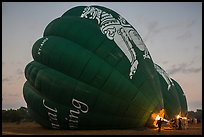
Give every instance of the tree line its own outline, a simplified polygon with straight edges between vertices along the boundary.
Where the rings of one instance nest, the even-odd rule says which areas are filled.
[[[2,122],[15,122],[19,123],[25,121],[25,122],[29,122],[33,121],[33,120],[29,113],[27,108],[25,107],[20,107],[20,108],[16,110],[14,109],[2,110]],[[196,118],[199,120],[197,121],[202,121],[202,108],[201,110],[199,109],[198,108],[196,112],[192,111],[188,111],[188,115],[189,113],[188,117],[191,118]]]
[[[33,121],[33,120],[29,113],[28,112],[27,108],[24,107],[20,107],[20,108],[16,110],[14,109],[2,110],[2,122],[14,122],[19,123],[25,121]]]

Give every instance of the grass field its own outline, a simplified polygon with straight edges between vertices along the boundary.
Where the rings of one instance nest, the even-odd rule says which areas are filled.
[[[120,130],[52,130],[46,129],[34,122],[23,122],[19,124],[13,123],[2,123],[2,134],[4,135],[202,135],[202,123],[197,124],[193,124],[189,125],[188,129],[184,130],[176,130],[165,128],[163,127],[160,133],[158,134],[158,132],[156,128],[152,129],[148,128],[137,130],[138,129]]]

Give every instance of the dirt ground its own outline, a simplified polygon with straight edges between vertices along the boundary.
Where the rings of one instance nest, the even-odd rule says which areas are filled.
[[[138,130],[139,129],[120,130],[52,130],[46,129],[34,122],[24,122],[19,124],[13,123],[2,123],[2,135],[202,135],[202,123],[196,124],[189,124],[188,129],[184,130],[177,130],[164,127],[162,128],[160,133],[159,134],[156,128],[146,128]]]

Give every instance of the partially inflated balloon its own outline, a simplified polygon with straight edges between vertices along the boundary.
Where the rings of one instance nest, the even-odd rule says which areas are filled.
[[[169,76],[159,65],[155,64],[154,64],[158,74],[160,81],[161,85],[161,89],[163,98],[165,114],[165,116],[167,119],[171,119],[174,118],[180,113],[181,109],[180,99],[176,88],[173,81],[172,80]]]
[[[181,87],[175,80],[171,78],[172,81],[176,89],[178,96],[181,108],[181,116],[186,116],[188,110],[187,106],[187,102],[186,97]]]
[[[24,85],[23,94],[32,118],[45,127],[59,129],[97,129],[130,128],[143,127],[147,123],[150,116],[164,107],[162,100],[162,96],[159,78],[150,55],[146,47],[138,33],[124,18],[115,12],[104,7],[96,6],[78,6],[69,10],[60,17],[49,23],[44,32],[43,37],[37,40],[34,44],[32,50],[33,61],[28,64],[25,69],[25,74],[27,81]]]

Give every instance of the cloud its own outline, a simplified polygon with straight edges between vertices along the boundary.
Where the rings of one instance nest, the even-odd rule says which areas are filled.
[[[16,71],[17,76],[17,80],[21,79],[24,75],[24,73],[22,69],[18,68]]]
[[[194,20],[190,20],[192,21],[180,22],[177,23],[164,26],[160,26],[158,21],[151,21],[147,23],[147,35],[143,37],[145,38],[142,40],[146,41],[150,39],[148,38],[152,38],[154,36],[159,35],[160,32],[171,29],[177,29],[175,30],[182,29],[180,30],[185,30],[189,29],[188,30],[194,25],[196,21]],[[189,32],[191,31],[188,31],[183,34],[177,37],[177,39],[186,39],[192,36],[193,35]]]
[[[2,83],[5,82],[12,82],[13,78],[13,76],[8,76],[6,77],[2,77]]]
[[[147,26],[147,30],[148,30],[147,34],[144,38],[144,41],[150,40],[148,39],[151,38],[157,35],[158,35],[163,31],[174,28],[175,29],[180,27],[180,26],[179,22],[178,24],[172,24],[164,26],[160,26],[158,21],[151,21],[153,22],[148,22]]]
[[[191,20],[191,21],[186,23],[184,27],[187,28],[191,28],[196,22],[196,20]]]
[[[199,45],[196,46],[194,46],[194,49],[197,50],[203,50],[201,48],[203,47]]]
[[[2,81],[3,82],[10,82],[11,81],[11,77],[5,77],[7,78],[3,78]]]
[[[20,96],[20,94],[15,93],[11,93],[7,96],[16,97]]]
[[[189,32],[186,32],[176,37],[177,40],[183,40],[181,41],[188,39],[192,37],[192,36],[191,32],[187,31]]]
[[[168,61],[163,61],[162,63],[163,65],[168,63]]]
[[[16,70],[18,76],[19,75],[23,75],[25,73],[22,71],[23,70],[19,68]]]
[[[143,41],[146,41],[150,39],[148,38],[151,38],[155,33],[159,31],[157,28],[157,27],[159,23],[156,21],[151,21],[153,22],[148,22],[147,27],[147,29],[148,31],[146,36],[144,36]]]
[[[168,74],[172,75],[180,72],[183,73],[197,73],[201,71],[202,69],[202,67],[191,67],[194,66],[189,64],[183,63],[182,64],[174,65],[168,70],[167,69]]]
[[[9,82],[10,84],[13,83],[11,84],[16,83],[16,80],[18,80],[22,78],[24,78],[24,73],[22,69],[19,68],[15,70],[15,74],[13,76],[11,73],[8,75],[4,74],[6,75],[2,77],[2,83],[4,83]]]

